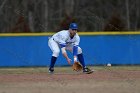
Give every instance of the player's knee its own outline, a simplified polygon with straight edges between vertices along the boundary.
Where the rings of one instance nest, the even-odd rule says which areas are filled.
[[[58,51],[53,51],[53,55],[51,56],[58,57],[59,56],[60,50],[56,50]]]
[[[82,52],[82,50],[79,46],[78,48],[78,54],[81,54]]]

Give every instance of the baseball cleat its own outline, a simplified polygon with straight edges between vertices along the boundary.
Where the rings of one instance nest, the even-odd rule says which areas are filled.
[[[95,71],[88,68],[84,68],[83,73],[88,74],[90,74],[94,72]]]
[[[54,70],[53,68],[49,68],[49,73],[52,74],[53,74]]]

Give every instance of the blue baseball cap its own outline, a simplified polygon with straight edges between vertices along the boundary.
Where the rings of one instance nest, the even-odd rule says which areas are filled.
[[[77,30],[78,29],[78,25],[75,23],[71,23],[69,26],[70,29],[76,29]]]

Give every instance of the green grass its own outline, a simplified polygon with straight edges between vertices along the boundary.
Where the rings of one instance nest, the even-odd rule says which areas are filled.
[[[18,67],[14,68],[14,67],[9,68],[11,67],[6,68],[2,67],[1,69],[0,67],[0,74],[27,74],[42,73],[48,73],[48,68],[46,67]],[[127,70],[130,71],[128,70],[135,71],[140,70],[140,66],[113,66],[109,67],[105,66],[89,66],[89,68],[94,69],[96,71],[101,71],[116,70]],[[55,67],[55,71],[58,72],[72,72],[72,68],[70,67]]]

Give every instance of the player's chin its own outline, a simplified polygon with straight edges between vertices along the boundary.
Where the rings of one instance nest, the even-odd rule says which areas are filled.
[[[74,36],[76,35],[72,35],[72,39]]]
[[[76,34],[77,33],[73,33],[73,38]]]
[[[74,37],[75,35],[76,34],[71,34],[71,37]]]

